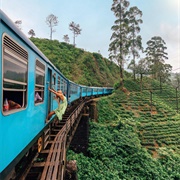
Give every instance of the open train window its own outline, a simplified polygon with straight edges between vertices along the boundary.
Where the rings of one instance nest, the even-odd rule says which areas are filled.
[[[2,69],[3,75],[3,112],[5,113],[9,113],[14,112],[11,110],[21,109],[26,107],[27,101],[27,80],[28,60],[28,55],[27,51],[23,48],[16,42],[6,35],[4,35],[3,38],[3,71]]]
[[[78,89],[77,85],[73,84],[70,85],[71,93],[72,94],[77,94]]]
[[[57,90],[60,90],[60,76],[58,76],[58,83],[57,87],[58,85]]]
[[[60,85],[61,87],[60,89],[63,93],[63,78],[61,76],[61,81]]]
[[[54,72],[52,81],[54,86],[56,85],[56,72],[55,74]]]
[[[63,90],[64,95],[66,95],[67,89],[67,82],[68,81],[64,80],[64,92]]]
[[[83,88],[83,93],[86,93],[87,92],[87,88]]]
[[[36,75],[35,84],[35,94],[34,92],[35,98],[35,104],[38,103],[42,103],[44,100],[44,90],[45,74],[45,65],[38,60],[36,60],[36,64],[35,71]]]

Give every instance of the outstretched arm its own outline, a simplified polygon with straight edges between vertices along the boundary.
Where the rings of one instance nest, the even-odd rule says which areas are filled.
[[[62,100],[64,100],[64,94],[63,96],[62,92],[58,92],[53,89],[49,88],[49,92],[50,91],[53,93]]]
[[[48,88],[49,90],[50,91],[55,94],[56,92],[54,89]]]

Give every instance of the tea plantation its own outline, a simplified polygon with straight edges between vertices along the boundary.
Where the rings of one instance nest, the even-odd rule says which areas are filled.
[[[164,84],[163,84],[160,89],[159,82],[146,78],[141,86],[139,82],[128,80],[124,81],[124,88],[115,90],[113,94],[107,97],[103,97],[98,103],[98,111],[99,115],[98,122],[90,121],[90,134],[89,141],[88,156],[83,155],[82,153],[78,154],[75,153],[71,150],[68,151],[67,158],[77,160],[78,170],[78,179],[83,180],[149,180],[180,180],[180,116],[179,112],[180,102],[180,91],[176,91],[177,89]],[[143,87],[141,90],[140,86]]]

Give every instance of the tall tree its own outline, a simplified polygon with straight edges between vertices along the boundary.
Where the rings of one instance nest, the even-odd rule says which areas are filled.
[[[35,35],[35,33],[33,29],[30,29],[28,33],[30,36],[30,37],[34,37]]]
[[[135,72],[138,74],[140,74],[140,78],[141,90],[142,92],[142,83],[143,75],[145,75],[149,74],[149,64],[147,58],[144,58],[140,59],[138,63],[135,67]],[[134,67],[134,64],[133,65]]]
[[[54,30],[53,27],[58,25],[58,17],[52,14],[49,14],[51,15],[47,16],[46,20],[46,24],[50,27],[50,40],[52,40],[52,33],[55,32],[55,28]]]
[[[22,24],[22,20],[16,20],[15,23],[17,27],[21,30],[22,30],[21,26]]]
[[[174,78],[172,82],[174,87],[179,88],[180,90],[180,73],[175,73]]]
[[[67,34],[63,36],[64,41],[67,43],[71,42],[70,41],[69,36]]]
[[[135,81],[135,64],[136,58],[140,57],[139,52],[139,50],[142,50],[142,39],[140,35],[136,35],[140,32],[140,28],[139,24],[141,24],[143,22],[141,18],[142,16],[142,11],[141,11],[136,7],[131,7],[128,12],[128,19],[129,29],[129,33],[128,37],[130,44],[129,43],[130,49],[130,54],[132,54],[132,58],[131,63],[133,66],[132,71],[133,69],[133,77]]]
[[[127,13],[127,9],[130,3],[126,0],[113,0],[113,2],[111,10],[113,11],[116,18],[114,24],[111,29],[112,29],[113,32],[111,38],[111,42],[109,45],[109,53],[110,51],[109,57],[112,61],[116,62],[119,67],[120,75],[120,86],[123,86],[123,78],[124,80],[123,74],[125,58],[127,56],[128,52],[128,44],[127,40],[128,28],[128,23],[127,19],[128,19]]]
[[[69,28],[73,33],[73,45],[76,46],[75,41],[75,37],[76,37],[80,34],[81,34],[82,29],[80,29],[80,25],[75,23],[73,21],[69,24]]]
[[[160,63],[159,68],[159,74],[158,72],[159,75],[160,83],[163,82],[167,82],[170,81],[168,82],[172,81],[170,79],[171,75],[172,67],[170,64]]]
[[[146,55],[151,64],[151,66],[150,66],[152,74],[155,79],[158,79],[162,74],[163,65],[165,64],[165,60],[169,59],[168,58],[167,56],[168,54],[164,51],[168,48],[164,45],[166,44],[164,40],[161,37],[157,36],[153,36],[147,43],[147,47],[145,51],[146,53]]]

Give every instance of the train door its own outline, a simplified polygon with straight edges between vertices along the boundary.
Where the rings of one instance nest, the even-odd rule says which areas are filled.
[[[51,106],[53,106],[51,104],[52,100],[52,96],[50,91],[48,89],[49,87],[52,88],[51,85],[52,87],[52,71],[49,67],[48,69],[47,84],[47,92],[46,93],[47,97],[46,95],[47,99],[47,111],[46,111],[48,115],[51,110]]]

